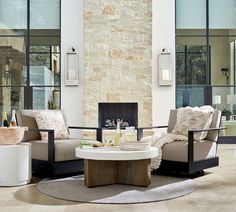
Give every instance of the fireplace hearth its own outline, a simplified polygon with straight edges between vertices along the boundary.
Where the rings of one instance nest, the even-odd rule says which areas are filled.
[[[136,103],[99,103],[98,106],[98,123],[99,127],[108,128],[116,128],[116,126],[117,120],[121,120],[121,128],[124,128],[130,126],[138,127],[138,104]]]

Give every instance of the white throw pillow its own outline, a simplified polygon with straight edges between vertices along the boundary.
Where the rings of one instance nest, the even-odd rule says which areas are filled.
[[[39,129],[54,129],[54,135],[55,139],[64,139],[68,138],[69,135],[67,130],[66,125],[63,118],[61,111],[50,110],[47,110],[43,111],[35,111],[34,114],[35,119]],[[48,132],[40,132],[42,141],[48,141]]]
[[[204,106],[200,107],[189,107],[181,108],[177,109],[177,120],[175,125],[172,131],[172,133],[180,135],[188,136],[188,130],[191,129],[205,129],[209,128],[212,122],[212,120],[214,109],[210,106]],[[200,141],[206,137],[208,132],[206,131],[202,132],[194,133],[194,140]]]

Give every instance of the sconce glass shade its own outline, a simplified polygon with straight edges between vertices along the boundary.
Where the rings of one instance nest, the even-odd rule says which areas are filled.
[[[229,94],[231,95],[227,95],[227,104],[236,104],[236,95],[234,94]]]
[[[159,86],[168,86],[172,85],[172,81],[171,64],[171,55],[170,53],[163,50],[159,55]]]
[[[214,95],[213,98],[213,102],[212,100],[213,105],[217,105],[221,104],[221,96],[217,95]]]
[[[74,86],[79,85],[79,60],[78,62],[79,57],[78,53],[73,47],[67,52],[66,56],[66,60],[65,75],[65,85]]]

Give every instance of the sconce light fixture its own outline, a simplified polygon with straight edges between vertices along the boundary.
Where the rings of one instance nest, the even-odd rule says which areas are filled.
[[[223,74],[226,78],[226,82],[228,86],[229,83],[229,72],[228,68],[221,68],[222,75]]]
[[[160,54],[159,55],[159,86],[168,86],[172,85],[172,80],[171,63],[171,54],[167,48],[163,48]]]
[[[216,110],[217,109],[217,105],[220,105],[221,103],[221,96],[219,95],[214,95],[213,98],[213,102],[212,100],[213,106]]]
[[[75,86],[79,85],[79,56],[77,50],[73,47],[72,47],[67,51],[66,55],[66,59],[65,76],[65,85],[71,86]]]

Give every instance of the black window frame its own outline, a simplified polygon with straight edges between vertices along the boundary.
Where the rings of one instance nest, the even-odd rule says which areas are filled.
[[[60,95],[59,96],[59,106],[61,109],[61,0],[58,0],[59,4],[59,35],[31,35],[30,30],[31,32],[30,23],[30,1],[32,0],[27,0],[27,28],[22,31],[26,31],[27,32],[22,34],[8,35],[1,35],[0,33],[0,38],[3,37],[15,37],[24,38],[26,46],[25,45],[26,50],[25,53],[26,79],[26,83],[23,85],[0,85],[0,89],[7,87],[13,88],[18,87],[23,88],[24,92],[23,97],[24,95],[24,109],[33,109],[33,88],[35,87],[50,88],[55,88],[56,91],[59,91]],[[58,85],[43,85],[31,86],[30,83],[30,54],[32,54],[31,49],[30,51],[31,43],[31,38],[35,38],[33,37],[55,37],[59,38],[59,52],[55,53],[59,55],[59,65],[58,70],[59,68],[59,74],[57,74],[58,80]],[[50,49],[50,55],[52,52],[50,47]],[[38,52],[41,54],[44,52]],[[51,54],[50,57],[52,56]]]

